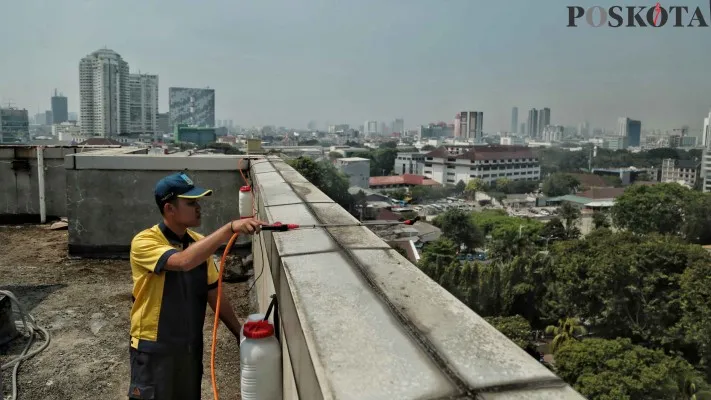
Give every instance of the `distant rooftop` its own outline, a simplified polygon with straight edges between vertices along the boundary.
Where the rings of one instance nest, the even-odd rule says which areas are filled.
[[[408,174],[401,175],[369,177],[369,186],[403,185],[424,185],[431,186],[440,185],[438,182],[420,175]]]
[[[438,158],[453,158],[458,159],[481,160],[503,159],[520,158],[534,158],[533,152],[530,148],[522,146],[501,146],[497,145],[483,146],[476,146],[465,152],[458,155],[449,153],[445,147],[454,147],[450,145],[445,145],[424,155],[427,157]]]
[[[345,158],[341,158],[337,159],[337,161],[344,162],[353,162],[366,161],[370,161],[370,159],[358,157],[349,157]]]

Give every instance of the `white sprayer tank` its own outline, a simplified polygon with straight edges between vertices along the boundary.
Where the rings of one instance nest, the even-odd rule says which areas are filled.
[[[253,314],[250,314],[245,322],[252,322],[261,321],[265,319],[265,314],[257,313]],[[240,330],[240,344],[245,340],[244,331],[244,325],[243,325]]]
[[[239,213],[241,219],[253,217],[253,201],[252,190],[251,186],[243,186],[240,188],[238,201],[239,207]],[[251,235],[240,235],[237,240],[237,244],[240,245],[251,243],[252,238]]]
[[[247,321],[244,326],[245,340],[240,343],[241,384],[241,395],[243,400],[282,400],[282,380],[281,347],[274,334],[274,326],[267,321]]]

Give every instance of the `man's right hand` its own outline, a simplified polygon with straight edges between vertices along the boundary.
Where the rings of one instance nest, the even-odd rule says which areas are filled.
[[[260,232],[262,225],[267,225],[267,223],[253,218],[244,218],[246,219],[235,220],[231,222],[231,230],[236,233],[245,234],[255,234]]]

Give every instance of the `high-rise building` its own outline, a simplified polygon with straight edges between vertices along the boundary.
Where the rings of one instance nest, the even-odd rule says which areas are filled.
[[[521,123],[519,132],[521,135],[525,135],[526,133],[526,123]]]
[[[79,67],[80,83],[80,115],[82,136],[92,136],[109,137],[129,133],[130,122],[129,65],[118,53],[108,49],[100,49],[88,55],[80,61]]]
[[[404,134],[404,119],[400,118],[398,118],[393,121],[392,127],[392,131],[393,133],[397,133]]]
[[[158,75],[138,74],[129,74],[130,101],[130,132],[133,134],[148,134],[153,135],[156,139],[159,131],[158,124],[159,80]]]
[[[511,125],[511,132],[513,133],[517,133],[518,123],[518,110],[517,106],[512,108]]]
[[[704,118],[703,128],[702,132],[701,141],[704,148],[711,148],[711,111],[710,111],[707,117]]]
[[[158,135],[171,133],[173,130],[171,126],[170,125],[170,117],[169,113],[159,113],[157,116],[157,129],[159,133],[160,134]]]
[[[537,136],[535,136],[540,138],[543,134],[545,127],[551,125],[550,110],[548,107],[538,110],[538,121]]]
[[[376,121],[365,121],[364,126],[364,134],[366,137],[379,134],[378,133],[378,122]]]
[[[53,124],[57,124],[69,121],[68,110],[68,104],[67,97],[64,96],[55,89],[54,96],[51,97],[51,104],[53,119]]]
[[[527,133],[530,138],[536,138],[538,135],[537,128],[538,130],[538,111],[535,109],[530,109],[529,111],[527,123],[526,125],[527,129]]]
[[[201,127],[215,127],[215,89],[207,89],[172,87],[169,90],[169,102],[170,122],[171,128],[178,124],[184,124]]]
[[[29,122],[28,111],[25,109],[18,109],[10,107],[8,108],[0,108],[0,143],[11,143],[24,142],[29,140]]]
[[[46,110],[45,113],[45,117],[46,125],[52,125],[54,122],[53,112],[50,110]]]
[[[618,120],[618,125],[617,136],[626,138],[626,144],[631,147],[640,147],[641,143],[641,121],[637,120],[633,120],[629,118],[625,117],[620,117]]]
[[[483,136],[483,112],[475,111],[463,111],[456,114],[455,123],[455,135],[456,137],[468,140],[480,141]]]

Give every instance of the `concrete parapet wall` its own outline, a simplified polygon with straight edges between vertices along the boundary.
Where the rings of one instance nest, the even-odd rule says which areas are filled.
[[[446,398],[521,399],[583,399],[579,394],[436,283],[365,227],[352,227],[307,229],[284,232],[264,232],[253,239],[257,295],[260,312],[265,312],[272,294],[278,298],[283,356],[285,399],[438,399]],[[355,219],[280,159],[270,157],[268,161],[255,162],[250,171],[254,184],[259,217],[265,221],[302,224],[329,223],[358,223]]]
[[[2,145],[0,149],[0,223],[40,222],[40,209],[37,152],[38,146]],[[64,166],[65,155],[97,151],[102,147],[60,146],[48,147],[43,148],[44,164],[45,198],[46,214],[49,218],[67,216],[66,197],[66,176]]]
[[[66,184],[67,212],[69,223],[69,235],[68,248],[70,255],[88,257],[127,257],[131,241],[134,235],[162,220],[153,195],[156,182],[161,178],[171,173],[186,170],[197,186],[213,189],[213,195],[201,200],[203,225],[195,230],[207,235],[232,219],[239,218],[238,201],[239,188],[245,184],[239,173],[238,167],[246,168],[248,164],[241,156],[222,156],[204,155],[182,156],[117,154],[96,154],[69,155],[66,160]]]

